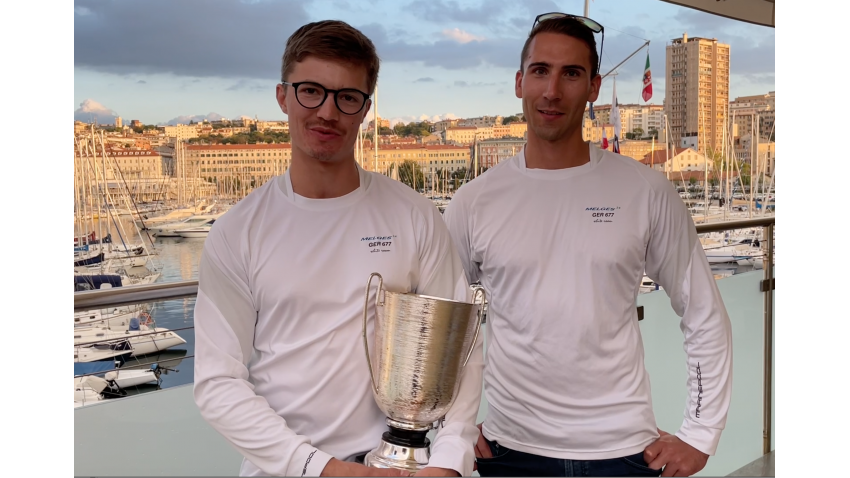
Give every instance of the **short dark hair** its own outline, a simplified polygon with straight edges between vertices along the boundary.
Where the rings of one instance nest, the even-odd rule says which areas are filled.
[[[309,56],[315,56],[323,59],[336,60],[365,68],[367,75],[368,94],[374,93],[378,77],[380,62],[373,42],[357,29],[344,22],[335,20],[325,20],[304,25],[294,32],[287,41],[285,51],[282,59],[281,80],[286,82],[296,63],[302,61]]]
[[[596,46],[595,38],[592,30],[580,22],[570,17],[563,17],[559,18],[551,18],[540,22],[531,30],[522,50],[521,57],[520,71],[524,71],[524,64],[529,53],[530,45],[535,36],[540,33],[556,33],[572,37],[582,41],[587,45],[590,51],[591,79],[599,74],[599,58]]]

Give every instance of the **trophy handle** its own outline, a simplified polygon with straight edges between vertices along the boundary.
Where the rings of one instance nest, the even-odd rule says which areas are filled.
[[[483,288],[477,288],[474,294],[473,293],[472,304],[476,303],[476,299],[480,291],[481,299],[481,307],[478,313],[478,320],[476,326],[475,334],[465,360],[461,368],[465,367],[469,359],[470,359],[479,335],[481,325],[482,325],[484,314],[484,305],[486,301],[486,294]]]
[[[370,353],[367,336],[367,320],[368,314],[369,294],[372,278],[376,276],[379,278],[379,282],[378,289],[376,293],[376,321],[377,319],[377,307],[383,305],[380,300],[380,295],[383,284],[383,277],[378,273],[372,273],[367,283],[366,294],[364,306],[363,323],[362,333],[371,383],[372,383],[374,393],[378,395],[378,390],[374,379],[374,375],[370,357]]]

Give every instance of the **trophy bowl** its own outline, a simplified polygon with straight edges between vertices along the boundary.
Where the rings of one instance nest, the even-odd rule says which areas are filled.
[[[374,398],[378,406],[386,416],[389,431],[384,433],[379,447],[367,454],[364,462],[367,466],[402,469],[414,472],[425,467],[430,456],[430,443],[426,436],[436,422],[442,421],[454,402],[459,388],[462,371],[471,356],[480,331],[486,297],[483,288],[476,289],[471,303],[416,294],[391,292],[383,289],[383,278],[379,273],[372,273],[367,284],[363,324],[363,338]],[[370,351],[367,327],[371,283],[374,276],[380,279],[375,299],[376,315],[373,340],[374,350]],[[475,303],[480,295],[480,304]]]

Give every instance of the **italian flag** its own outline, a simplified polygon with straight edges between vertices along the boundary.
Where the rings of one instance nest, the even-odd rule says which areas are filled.
[[[643,83],[642,98],[647,103],[652,96],[652,82],[650,66],[650,62],[649,53],[647,52],[646,64],[644,73],[643,78]]]

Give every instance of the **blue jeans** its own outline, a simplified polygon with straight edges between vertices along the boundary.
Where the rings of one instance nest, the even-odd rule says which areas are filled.
[[[643,452],[634,455],[617,458],[596,460],[577,460],[561,459],[545,457],[509,449],[485,438],[494,457],[485,459],[476,458],[479,476],[484,477],[512,477],[519,476],[548,477],[656,477],[661,475],[662,470],[649,469],[643,457]]]

